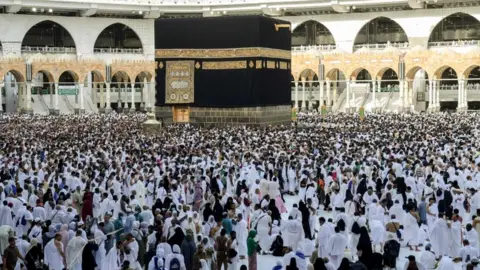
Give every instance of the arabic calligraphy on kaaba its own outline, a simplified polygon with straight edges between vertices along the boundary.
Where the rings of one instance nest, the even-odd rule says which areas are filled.
[[[175,104],[194,103],[194,61],[166,61],[166,83],[165,100],[167,104]]]

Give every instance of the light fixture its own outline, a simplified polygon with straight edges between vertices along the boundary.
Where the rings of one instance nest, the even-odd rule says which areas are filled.
[[[352,6],[352,9],[355,10],[356,8],[356,6]]]
[[[32,12],[36,12],[38,10],[34,7],[30,10],[32,10]]]
[[[223,14],[226,14],[228,12],[225,10],[224,9]]]
[[[143,14],[143,11],[141,11],[137,12],[141,15]]]
[[[276,11],[279,11],[281,9],[278,7],[277,6]]]
[[[51,9],[48,9],[48,12],[51,13],[53,12],[53,9],[49,8]]]

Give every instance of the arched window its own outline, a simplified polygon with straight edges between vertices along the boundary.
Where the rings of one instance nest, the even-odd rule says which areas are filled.
[[[335,45],[335,41],[330,31],[322,24],[316,21],[311,20],[301,24],[297,27],[295,29],[292,34],[292,46],[300,46],[305,45],[303,46],[314,45]]]
[[[102,48],[103,49],[126,49],[135,50],[139,52],[142,50],[142,43],[140,39],[136,33],[129,27],[123,24],[117,23],[112,25],[111,25],[104,29],[97,38],[95,43],[94,48],[96,52],[103,52]]]
[[[357,35],[354,42],[355,48],[360,48],[366,45],[370,44],[404,44],[408,42],[408,38],[405,32],[401,26],[397,23],[389,18],[383,17],[379,17],[372,20],[363,26]]]
[[[64,27],[57,23],[52,21],[43,21],[31,27],[24,37],[22,43],[22,48],[33,47],[54,47],[71,48],[75,48],[75,43],[72,37],[68,31]]]
[[[442,46],[441,42],[473,41],[471,40],[480,41],[480,23],[477,19],[470,15],[463,13],[455,13],[445,18],[438,23],[433,30],[430,35],[429,40],[429,46]]]

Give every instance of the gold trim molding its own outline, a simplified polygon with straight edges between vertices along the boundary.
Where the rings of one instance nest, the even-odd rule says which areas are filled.
[[[201,59],[210,58],[255,58],[259,57],[280,59],[291,60],[291,52],[286,50],[256,47],[252,47],[250,48],[210,49],[156,49],[155,54],[155,58],[203,58]]]
[[[202,68],[205,70],[213,70],[232,69],[246,69],[247,67],[247,61],[222,61],[220,62],[203,62]]]

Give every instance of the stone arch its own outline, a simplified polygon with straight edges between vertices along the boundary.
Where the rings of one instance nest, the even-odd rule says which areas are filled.
[[[470,40],[473,38],[469,38],[469,35],[475,35],[474,40],[480,40],[480,33],[477,35],[477,29],[480,28],[480,23],[479,19],[467,13],[463,12],[452,12],[454,13],[447,14],[438,21],[432,29],[429,35],[428,42],[454,41],[465,40]],[[456,25],[457,28],[459,24],[454,21],[467,21],[468,24],[473,24],[471,31],[463,30],[463,35],[457,36],[459,35],[445,36],[443,31],[445,27],[449,27],[448,25]],[[450,19],[454,23],[448,24]],[[448,23],[446,25],[443,23]]]
[[[103,48],[107,49],[109,48],[132,49],[139,49],[143,50],[145,46],[143,41],[140,36],[134,28],[128,25],[123,23],[118,22],[109,25],[99,32],[95,40],[94,49],[99,49]],[[123,36],[130,34],[131,38],[128,44],[118,39]]]
[[[438,90],[446,89],[450,90],[451,89],[455,89],[455,86],[458,86],[458,72],[452,67],[448,66],[444,66],[440,68],[435,72],[436,79],[439,80],[440,89]]]
[[[23,37],[21,45],[23,47],[29,46],[32,47],[55,47],[76,48],[76,42],[71,32],[64,26],[58,22],[52,19],[48,19],[36,23],[31,26],[28,30]],[[43,34],[42,26],[47,26],[45,25],[52,24],[50,31],[46,33],[50,32],[51,38],[36,38],[31,35],[35,35],[38,30]],[[61,34],[62,38],[56,38],[54,37]]]
[[[472,71],[480,67],[480,65],[471,65],[467,67],[466,67],[464,71],[460,73],[464,78],[469,78],[470,74],[472,73]]]
[[[45,69],[41,69],[37,71],[36,72],[36,73],[32,75],[35,75],[41,73],[48,79],[49,83],[54,83],[55,81],[55,76],[49,71]]]
[[[394,69],[390,68],[384,68],[377,74],[377,78],[380,78],[380,88],[394,88],[399,85],[398,76],[397,72]]]
[[[397,78],[398,78],[398,74],[397,73],[393,68],[389,67],[384,67],[380,69],[377,73],[375,77],[378,78],[382,78],[385,74],[386,72],[391,70],[396,76],[397,74]]]
[[[314,20],[307,20],[297,25],[294,29],[292,27],[292,46],[313,45],[336,45],[335,39],[332,33],[325,25],[318,21]]]
[[[14,76],[17,83],[20,82],[25,82],[25,78],[24,73],[15,69],[9,69],[11,70],[7,70],[3,75],[4,77],[7,73],[11,73]]]
[[[443,73],[448,70],[450,69],[451,70],[456,74],[458,78],[458,72],[452,67],[448,65],[445,65],[440,67],[435,70],[434,75],[437,79],[440,79]]]
[[[148,71],[142,71],[138,73],[135,76],[135,78],[139,77],[143,79],[144,78],[146,78],[149,83],[153,77],[153,75]]]
[[[357,80],[358,75],[364,70],[369,74],[370,74],[370,78],[371,77],[371,73],[372,74],[369,69],[362,67],[358,67],[360,68],[357,68],[353,71],[352,72],[350,76],[351,79],[353,80]]]
[[[409,80],[413,80],[418,71],[423,70],[424,70],[425,73],[428,79],[428,73],[425,68],[424,68],[420,66],[413,66],[405,73],[405,77]]]
[[[301,82],[305,79],[305,81],[312,81],[315,75],[318,78],[317,74],[311,69],[305,69],[300,73],[298,81]]]
[[[66,71],[61,72],[59,76],[58,77],[58,82],[59,84],[68,85],[72,85],[79,82],[79,77],[77,73],[73,71],[69,70],[64,70]],[[68,79],[68,81],[67,81],[64,79]]]
[[[101,71],[97,70],[92,70],[83,75],[84,79],[83,81],[84,85],[84,86],[88,84],[88,79],[89,73],[92,73],[92,83],[104,83],[105,81],[105,79]]]
[[[343,78],[345,78],[345,72],[338,68],[332,68],[326,73],[325,77],[331,80],[337,80],[336,75],[337,74],[339,74],[340,78],[341,78],[343,74]]]
[[[385,44],[389,42],[394,43],[408,43],[408,37],[405,31],[401,25],[393,19],[383,16],[379,16],[369,21],[362,26],[359,30],[355,36],[353,44],[355,45],[370,44]],[[390,33],[384,36],[378,36],[377,38],[377,33],[369,33],[379,24],[387,24],[391,22],[394,27],[396,33]],[[365,34],[365,39],[362,38],[362,34]]]

